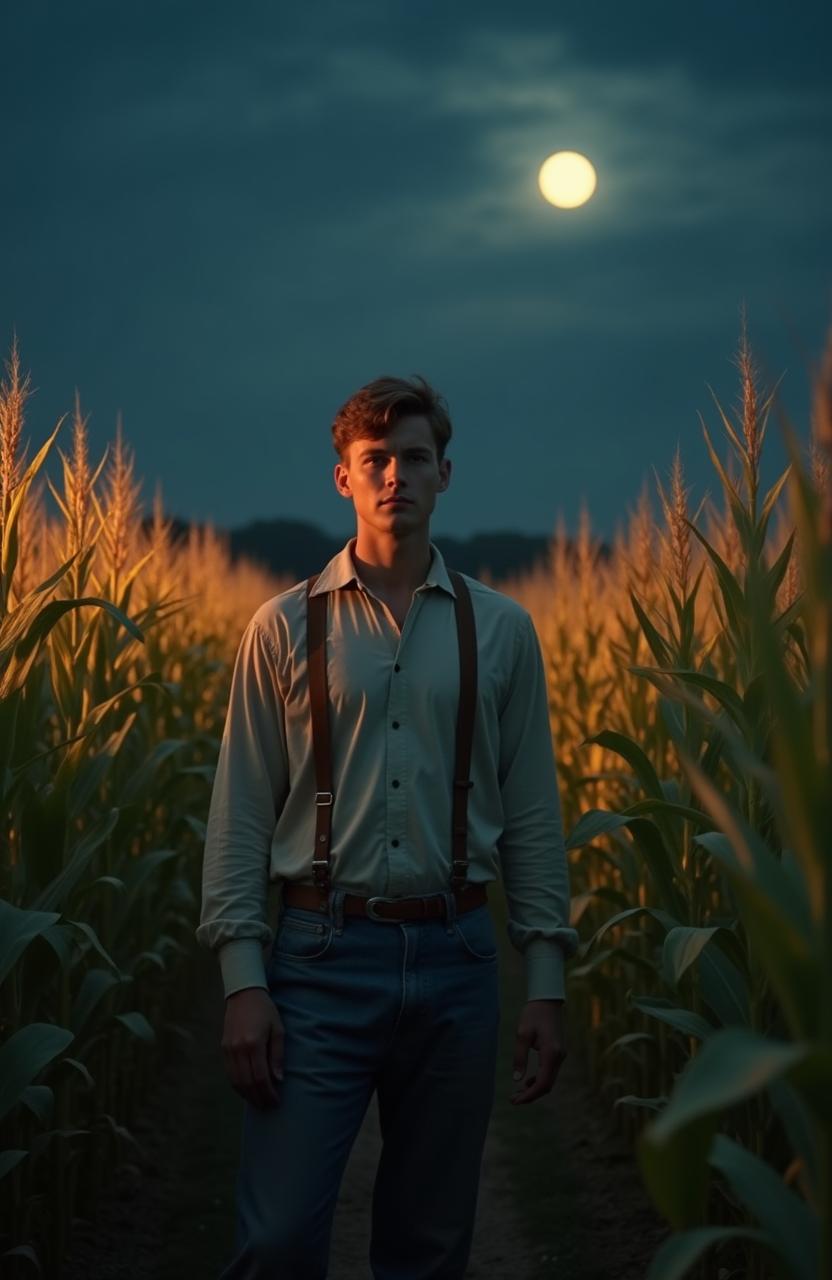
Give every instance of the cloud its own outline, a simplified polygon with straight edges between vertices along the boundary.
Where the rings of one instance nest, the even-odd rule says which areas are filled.
[[[295,182],[313,168],[323,147],[336,184],[344,191],[350,163],[359,168],[358,190],[350,189],[348,216],[339,216],[339,201],[309,199],[307,230],[325,227],[338,248],[386,238],[389,249],[419,257],[453,254],[464,257],[625,240],[648,233],[668,235],[718,226],[738,234],[818,227],[829,206],[828,99],[815,92],[703,83],[683,64],[600,66],[578,60],[564,35],[512,32],[496,27],[452,31],[446,46],[417,54],[379,42],[381,37],[350,38],[362,9],[352,12],[350,24],[324,38],[312,28],[280,39],[236,40],[217,61],[198,49],[182,66],[175,59],[159,69],[155,85],[112,112],[98,112],[89,124],[91,146],[118,138],[123,145],[176,150],[186,167],[208,149],[274,149],[274,165],[285,164]],[[565,148],[582,150],[594,161],[599,188],[582,210],[554,210],[538,194],[537,171],[548,153]]]
[[[354,19],[321,33],[309,14],[291,35],[235,30],[227,46],[218,47],[216,30],[203,35],[184,60],[171,56],[154,61],[154,78],[132,73],[143,61],[98,60],[84,104],[83,128],[71,126],[75,143],[122,166],[114,198],[132,202],[163,191],[165,207],[178,208],[179,234],[199,242],[203,260],[219,254],[219,269],[238,278],[248,305],[340,308],[405,290],[412,315],[426,315],[441,288],[442,306],[433,326],[628,332],[676,326],[703,329],[720,309],[735,308],[739,259],[776,266],[779,245],[787,245],[793,275],[796,238],[825,226],[830,195],[827,134],[829,103],[817,91],[704,82],[682,62],[602,65],[579,59],[565,34],[446,27],[434,48],[393,42],[368,5],[363,26]],[[589,154],[599,173],[598,191],[582,210],[554,210],[537,192],[537,169],[548,154],[566,147]],[[100,109],[118,78],[123,86],[117,110]]]
[[[705,86],[682,65],[644,68],[595,66],[576,62],[564,41],[479,31],[459,58],[436,67],[420,90],[424,114],[443,128],[467,124],[468,152],[460,157],[464,180],[432,193],[421,193],[425,204],[409,248],[435,253],[440,243],[461,254],[578,243],[719,227],[752,236],[762,228],[781,230],[816,227],[826,220],[830,193],[827,133],[830,100],[816,92],[802,96],[785,90]],[[599,179],[597,194],[582,210],[559,211],[544,203],[537,189],[537,170],[548,154],[558,149],[580,149],[594,161]],[[353,79],[343,58],[338,63],[337,95],[350,95]],[[385,59],[385,80],[408,87],[408,75],[396,73]],[[373,82],[365,54],[363,83]]]

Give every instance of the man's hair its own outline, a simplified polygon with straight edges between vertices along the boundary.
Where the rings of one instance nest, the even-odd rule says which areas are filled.
[[[343,464],[350,444],[358,438],[380,439],[404,416],[423,415],[429,421],[436,448],[437,458],[441,462],[452,433],[452,426],[446,401],[422,376],[414,375],[410,380],[392,376],[381,376],[363,386],[341,406],[332,425],[333,445]]]

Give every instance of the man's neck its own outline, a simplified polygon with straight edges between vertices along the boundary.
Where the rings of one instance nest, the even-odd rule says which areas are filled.
[[[429,533],[427,529],[405,539],[374,538],[371,532],[359,530],[350,548],[356,571],[369,588],[383,594],[408,596],[424,582],[430,567],[432,554],[430,547]]]

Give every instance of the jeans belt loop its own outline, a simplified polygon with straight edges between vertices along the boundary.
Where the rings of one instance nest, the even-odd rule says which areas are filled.
[[[457,905],[453,890],[445,890],[443,894],[445,900],[446,912],[446,933],[449,935],[453,934],[457,913]]]
[[[346,890],[338,888],[331,888],[329,895],[329,913],[332,920],[335,934],[339,936],[343,933],[344,927],[344,899]]]

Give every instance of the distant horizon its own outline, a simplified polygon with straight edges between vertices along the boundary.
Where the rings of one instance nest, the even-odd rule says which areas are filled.
[[[332,511],[320,514],[291,510],[269,515],[240,513],[237,519],[228,523],[211,515],[185,514],[167,504],[163,488],[162,497],[165,520],[173,519],[184,525],[210,526],[224,530],[240,529],[255,524],[279,521],[307,523],[331,538],[345,538],[355,531],[355,518],[345,499],[338,498],[338,508],[344,508],[345,520],[341,525],[332,520]],[[554,513],[548,529],[525,527],[496,519],[492,525],[485,514],[477,525],[440,528],[437,521],[449,513],[437,511],[444,496],[440,494],[431,521],[431,535],[465,541],[485,533],[491,535],[502,533],[532,538],[554,539],[562,514],[567,538],[574,539],[580,535],[581,499],[573,523],[569,522],[562,508]],[[772,448],[777,428],[772,410],[760,465],[761,487],[766,490],[788,464],[782,442],[778,438],[776,449]],[[621,528],[626,528],[630,513],[637,504],[642,488],[646,486],[655,519],[661,524],[661,505],[654,475],[645,473],[641,487],[631,495],[623,495],[620,508],[613,517]],[[159,478],[150,481],[141,472],[140,449],[125,430],[124,441],[135,457],[134,481],[140,485],[139,499],[145,519],[152,519],[153,497]],[[57,474],[55,446],[60,446],[66,455],[70,450],[71,415],[67,414],[62,430],[56,438],[46,462],[46,471],[55,483]],[[729,455],[723,426],[708,423],[709,434],[724,465]],[[615,525],[609,532],[597,523],[591,505],[586,501],[590,532],[608,545],[615,537]],[[705,488],[708,494],[722,502],[717,474],[710,461],[703,438],[702,451],[710,471]],[[93,444],[92,433],[88,424],[89,451],[93,466],[97,466],[106,446],[114,441],[115,433]],[[30,454],[44,443],[47,433],[39,433],[36,439],[31,431],[24,433],[22,444],[30,443]],[[60,512],[48,488],[43,496],[51,516],[56,518]],[[694,510],[703,496],[701,492],[689,496],[689,509]],[[667,493],[669,483],[669,464],[660,478]],[[692,479],[683,454],[687,484]],[[798,431],[799,438],[805,446],[807,438]],[[31,403],[26,418],[31,418]]]

